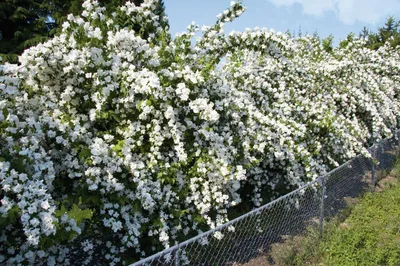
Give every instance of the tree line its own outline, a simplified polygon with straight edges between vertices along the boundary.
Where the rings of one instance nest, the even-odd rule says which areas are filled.
[[[358,35],[358,37],[362,38],[366,40],[366,47],[372,50],[377,50],[386,43],[388,42],[394,47],[400,45],[400,21],[395,19],[393,16],[389,16],[383,26],[378,28],[376,32],[364,27]],[[330,35],[326,38],[321,40],[321,43],[325,51],[332,53],[334,36]],[[350,42],[354,39],[356,35],[353,33],[349,33],[347,38],[341,41],[339,45],[343,49]]]

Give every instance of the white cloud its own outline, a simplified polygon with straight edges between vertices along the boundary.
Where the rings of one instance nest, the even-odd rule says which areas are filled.
[[[375,24],[390,15],[394,15],[400,12],[400,0],[268,0],[278,7],[283,6],[290,6],[296,3],[302,5],[305,14],[321,17],[328,11],[333,11],[343,23],[350,24],[354,23],[356,20],[364,23]]]

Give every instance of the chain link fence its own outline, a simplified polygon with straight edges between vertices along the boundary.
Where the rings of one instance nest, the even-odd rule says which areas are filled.
[[[325,175],[292,192],[247,213],[225,224],[133,264],[130,266],[149,265],[197,265],[201,266],[218,265],[230,265],[234,266],[245,265],[275,265],[274,259],[269,255],[272,247],[279,247],[279,243],[283,243],[288,236],[294,236],[303,233],[306,228],[313,227],[322,235],[324,220],[332,218],[346,207],[349,200],[356,198],[366,191],[373,190],[377,181],[382,173],[388,170],[394,165],[400,144],[399,137],[386,139],[376,144],[369,149],[373,159],[360,155],[349,161]],[[400,134],[397,130],[395,135]]]

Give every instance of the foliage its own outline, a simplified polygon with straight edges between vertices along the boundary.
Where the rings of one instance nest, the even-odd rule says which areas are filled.
[[[22,51],[28,47],[35,45],[45,40],[49,30],[46,23],[48,13],[46,11],[43,0],[8,0],[0,2],[0,31],[1,35],[0,44],[0,54],[4,57],[3,60],[14,62],[16,62],[17,55],[22,53]]]
[[[380,27],[376,33],[373,32],[364,27],[364,28],[360,34],[360,38],[361,37],[366,39],[366,47],[371,49],[376,50],[381,47],[386,43],[388,43],[395,47],[400,44],[400,22],[395,19],[394,17],[390,16],[383,27]]]
[[[331,53],[333,50],[333,41],[334,37],[332,34],[330,35],[326,38],[322,40],[322,46],[325,51],[329,53]]]
[[[315,38],[305,37],[295,39],[263,29],[248,30],[224,35],[224,26],[245,11],[241,4],[232,2],[230,7],[217,17],[216,24],[202,28],[202,34],[196,41],[192,40],[199,27],[193,24],[172,41],[157,14],[158,0],[147,0],[139,7],[129,2],[119,8],[111,15],[95,1],[84,1],[82,16],[69,15],[63,24],[61,33],[48,41],[26,50],[19,59],[19,65],[3,65],[0,88],[0,138],[1,214],[8,224],[0,234],[0,263],[53,264],[119,264],[133,261],[226,222],[231,209],[241,204],[258,206],[306,183],[359,153],[368,154],[365,146],[391,135],[391,130],[398,126],[399,52],[387,44],[375,51],[364,48],[365,42],[354,37],[344,48],[335,48],[328,54]]]

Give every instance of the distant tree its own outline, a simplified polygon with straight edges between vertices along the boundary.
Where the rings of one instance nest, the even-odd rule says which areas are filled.
[[[372,33],[369,29],[364,26],[362,30],[359,35],[360,38],[368,39],[369,35]]]
[[[301,26],[299,26],[298,33],[298,37],[301,38],[303,34],[302,35],[302,30]]]
[[[348,46],[348,44],[354,40],[355,34],[351,32],[351,33],[348,34],[347,38],[341,41],[339,45],[340,48],[344,48]]]
[[[379,30],[379,34],[383,42],[387,41],[390,37],[395,36],[399,34],[399,28],[400,24],[399,22],[395,20],[393,16],[390,16],[387,20],[384,27],[380,28]]]
[[[316,29],[313,34],[313,37],[317,39],[320,39],[319,34],[317,29]]]
[[[324,50],[329,53],[331,53],[333,50],[333,43],[334,37],[331,33],[328,37],[322,40],[322,46],[323,50]]]
[[[45,1],[41,0],[3,0],[0,4],[0,32],[1,36],[0,45],[0,56],[2,56],[5,61],[15,62],[19,54],[25,49],[46,39],[50,29],[47,23],[48,19],[48,12],[46,8]]]
[[[372,32],[364,27],[359,36],[367,39],[367,47],[371,49],[376,50],[387,42],[394,46],[400,45],[400,21],[396,21],[394,17],[390,16],[387,20],[383,27],[379,28],[377,33]]]
[[[165,8],[163,0],[159,0],[157,4],[157,8],[156,13],[159,17],[160,22],[162,27],[165,28],[169,27],[169,23],[167,19],[167,16],[165,12]]]

